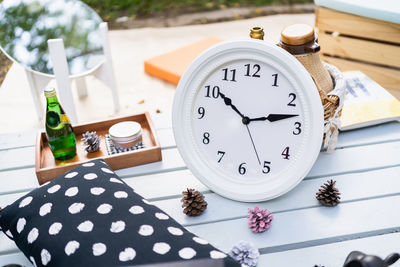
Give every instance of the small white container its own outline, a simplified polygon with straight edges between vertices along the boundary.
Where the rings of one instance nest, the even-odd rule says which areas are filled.
[[[122,148],[130,148],[136,145],[140,142],[142,141],[142,129],[140,124],[136,122],[132,121],[126,121],[115,124],[109,128],[109,132],[110,138],[116,146],[118,146]]]

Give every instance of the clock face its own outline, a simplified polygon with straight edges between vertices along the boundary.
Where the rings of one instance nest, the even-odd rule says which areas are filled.
[[[283,73],[267,63],[261,61],[244,59],[229,62],[212,70],[197,90],[191,114],[192,124],[196,144],[205,157],[216,168],[235,179],[243,179],[249,181],[273,177],[289,166],[298,156],[298,152],[304,137],[302,131],[305,124],[302,104],[294,87]]]
[[[299,183],[312,167],[319,153],[322,141],[323,129],[323,110],[317,89],[309,74],[295,58],[281,48],[263,41],[242,40],[220,43],[202,54],[192,63],[182,76],[175,95],[173,110],[173,129],[178,149],[187,166],[198,179],[215,192],[232,199],[244,201],[260,201],[277,197],[287,192]]]

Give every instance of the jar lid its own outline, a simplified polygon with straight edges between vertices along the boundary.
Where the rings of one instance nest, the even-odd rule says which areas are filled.
[[[136,137],[140,135],[141,135],[142,129],[140,124],[136,122],[132,121],[126,121],[115,124],[109,128],[109,133],[112,138],[118,139],[122,139],[121,141],[124,139],[131,139],[132,137]]]
[[[305,44],[314,40],[314,35],[315,35],[313,27],[307,24],[294,24],[289,26],[285,27],[281,33],[281,41],[286,44],[293,45],[301,45]]]

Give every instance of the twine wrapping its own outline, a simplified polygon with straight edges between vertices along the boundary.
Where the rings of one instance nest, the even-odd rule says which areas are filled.
[[[338,138],[340,123],[340,113],[342,108],[345,95],[346,85],[344,78],[341,72],[334,66],[321,61],[319,57],[319,53],[310,53],[306,54],[296,55],[295,56],[309,72],[317,87],[324,110],[324,133],[323,148],[329,153],[334,152]]]
[[[343,105],[346,89],[346,85],[345,80],[341,72],[334,66],[323,62],[325,69],[327,69],[334,82],[334,87],[332,91],[328,93],[326,99],[322,99],[324,107],[324,130],[325,138],[323,148],[326,149],[327,153],[332,153],[335,149],[338,138],[340,123],[340,115]]]

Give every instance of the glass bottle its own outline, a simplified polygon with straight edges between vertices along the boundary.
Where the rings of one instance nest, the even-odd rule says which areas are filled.
[[[74,132],[70,122],[68,118],[63,109],[58,101],[55,88],[49,88],[44,91],[46,98],[47,105],[46,110],[46,120],[45,124],[46,132],[46,136],[51,150],[55,159],[60,160],[64,160],[72,158],[76,155],[76,140]]]

